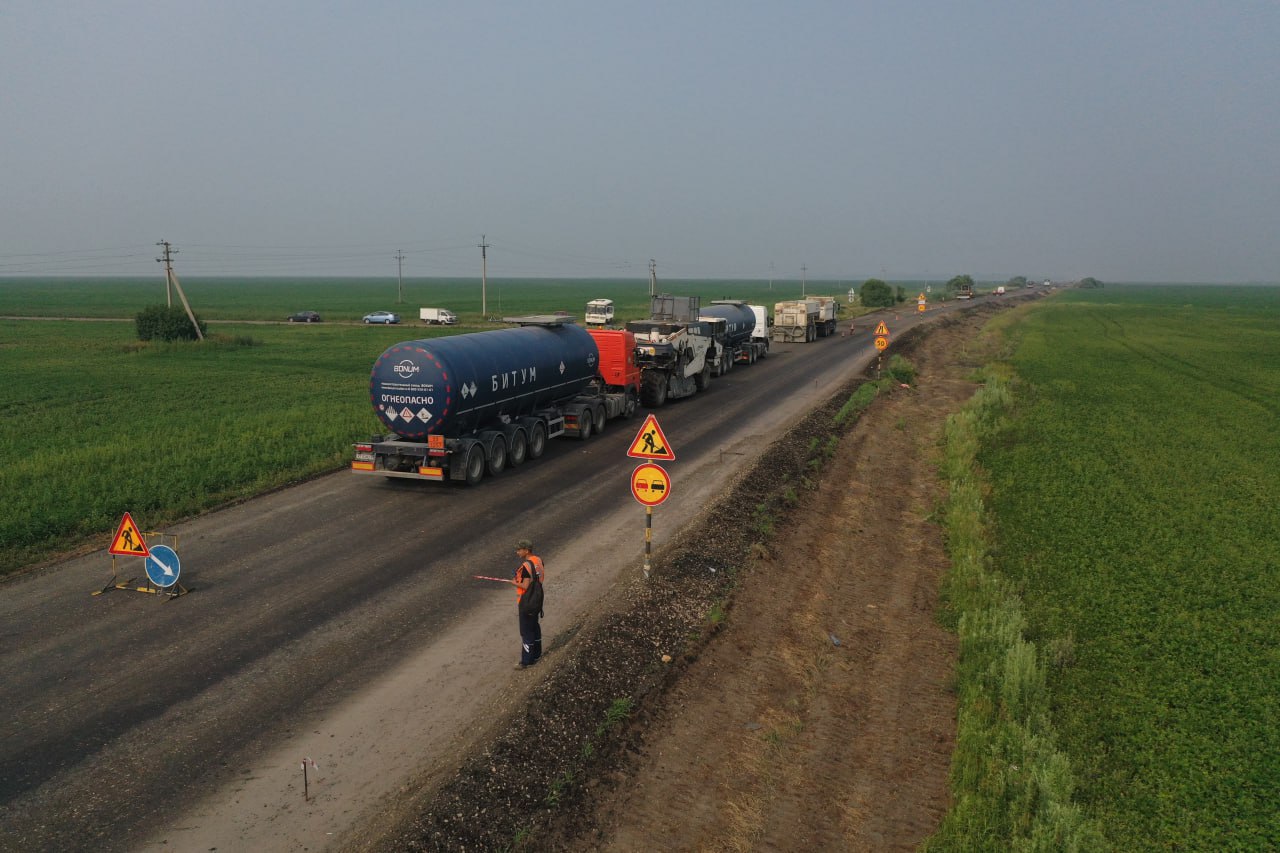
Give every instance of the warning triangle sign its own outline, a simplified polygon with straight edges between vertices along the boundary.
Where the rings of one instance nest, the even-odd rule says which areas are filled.
[[[884,336],[889,335],[889,331],[885,323],[881,321],[876,328],[874,334],[878,336]]]
[[[657,422],[655,415],[649,413],[626,454],[630,457],[644,459],[675,460],[675,454]]]
[[[117,555],[128,556],[146,557],[150,555],[150,551],[129,512],[125,512],[109,549],[109,553]]]

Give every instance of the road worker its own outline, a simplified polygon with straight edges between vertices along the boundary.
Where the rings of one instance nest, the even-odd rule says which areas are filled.
[[[520,607],[520,601],[531,586],[535,577],[540,583],[545,581],[543,562],[540,557],[533,554],[531,541],[523,538],[517,542],[515,551],[521,562],[515,571],[511,583],[517,587],[517,608],[522,650],[520,662],[516,665],[518,669],[523,669],[534,664],[541,658],[542,651],[540,612],[524,612]]]

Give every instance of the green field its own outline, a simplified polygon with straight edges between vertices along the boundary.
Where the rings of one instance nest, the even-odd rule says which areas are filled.
[[[1006,426],[984,442],[978,460],[989,474],[994,566],[1021,594],[1029,639],[1038,647],[1047,682],[1050,729],[1074,768],[1078,802],[1115,850],[1280,850],[1280,439],[1280,289],[1272,287],[1126,287],[1073,292],[1034,307],[1010,329],[1014,394]]]
[[[208,321],[243,320],[282,320],[298,310],[317,310],[327,322],[355,322],[373,310],[390,310],[401,314],[404,323],[418,324],[419,307],[448,308],[458,315],[461,326],[478,327],[487,318],[562,310],[581,318],[586,302],[597,297],[614,299],[621,320],[647,318],[649,280],[491,279],[484,286],[483,302],[487,313],[482,315],[482,285],[478,279],[404,279],[402,304],[397,302],[401,292],[396,279],[209,279],[182,279],[182,286],[196,314]],[[132,319],[144,306],[166,302],[163,275],[144,281],[129,279],[0,279],[0,316],[108,317]],[[801,281],[659,280],[660,292],[701,296],[704,304],[713,299],[740,299],[772,307],[775,302],[801,298]],[[862,282],[810,282],[805,283],[805,293],[843,297]],[[909,289],[925,285],[907,282],[902,285]]]
[[[406,280],[404,306],[396,306],[397,282],[371,279],[287,280],[214,279],[183,282],[196,314],[210,322],[210,340],[204,344],[140,344],[132,322],[76,322],[65,320],[0,320],[0,427],[0,575],[66,550],[105,544],[126,509],[147,529],[160,529],[194,513],[346,465],[354,442],[379,431],[368,401],[368,374],[376,357],[390,345],[404,340],[502,327],[481,320],[478,280]],[[164,302],[163,277],[145,283],[124,279],[0,280],[0,316],[130,318],[147,305]],[[648,281],[535,280],[488,282],[490,316],[567,311],[579,318],[588,299],[615,298],[622,318],[648,316]],[[740,298],[768,303],[799,297],[800,282],[663,282],[664,288],[703,299]],[[418,305],[448,307],[461,315],[456,328],[428,327],[416,321]],[[375,309],[400,310],[406,322],[389,327],[357,325],[361,315]],[[319,310],[326,322],[315,325],[284,324],[287,314],[304,309]],[[828,282],[807,292],[838,293],[840,289]]]

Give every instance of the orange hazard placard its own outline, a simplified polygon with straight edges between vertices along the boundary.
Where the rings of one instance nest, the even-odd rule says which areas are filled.
[[[638,432],[627,453],[628,457],[644,459],[658,459],[672,461],[676,458],[674,452],[662,431],[654,414],[649,414]]]
[[[129,512],[125,512],[109,549],[109,553],[117,555],[128,556],[147,557],[151,554],[142,535]]]

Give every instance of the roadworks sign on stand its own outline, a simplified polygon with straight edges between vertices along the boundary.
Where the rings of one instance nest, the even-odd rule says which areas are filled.
[[[142,533],[129,512],[125,512],[108,549],[112,557],[112,579],[102,588],[91,593],[96,596],[115,589],[162,595],[172,598],[186,594],[188,590],[179,583],[180,563],[176,550],[178,536],[159,532]],[[118,570],[117,557],[131,557],[141,559],[148,578],[147,586],[135,586],[136,576],[122,581]],[[172,544],[147,545],[146,536],[169,540]]]

